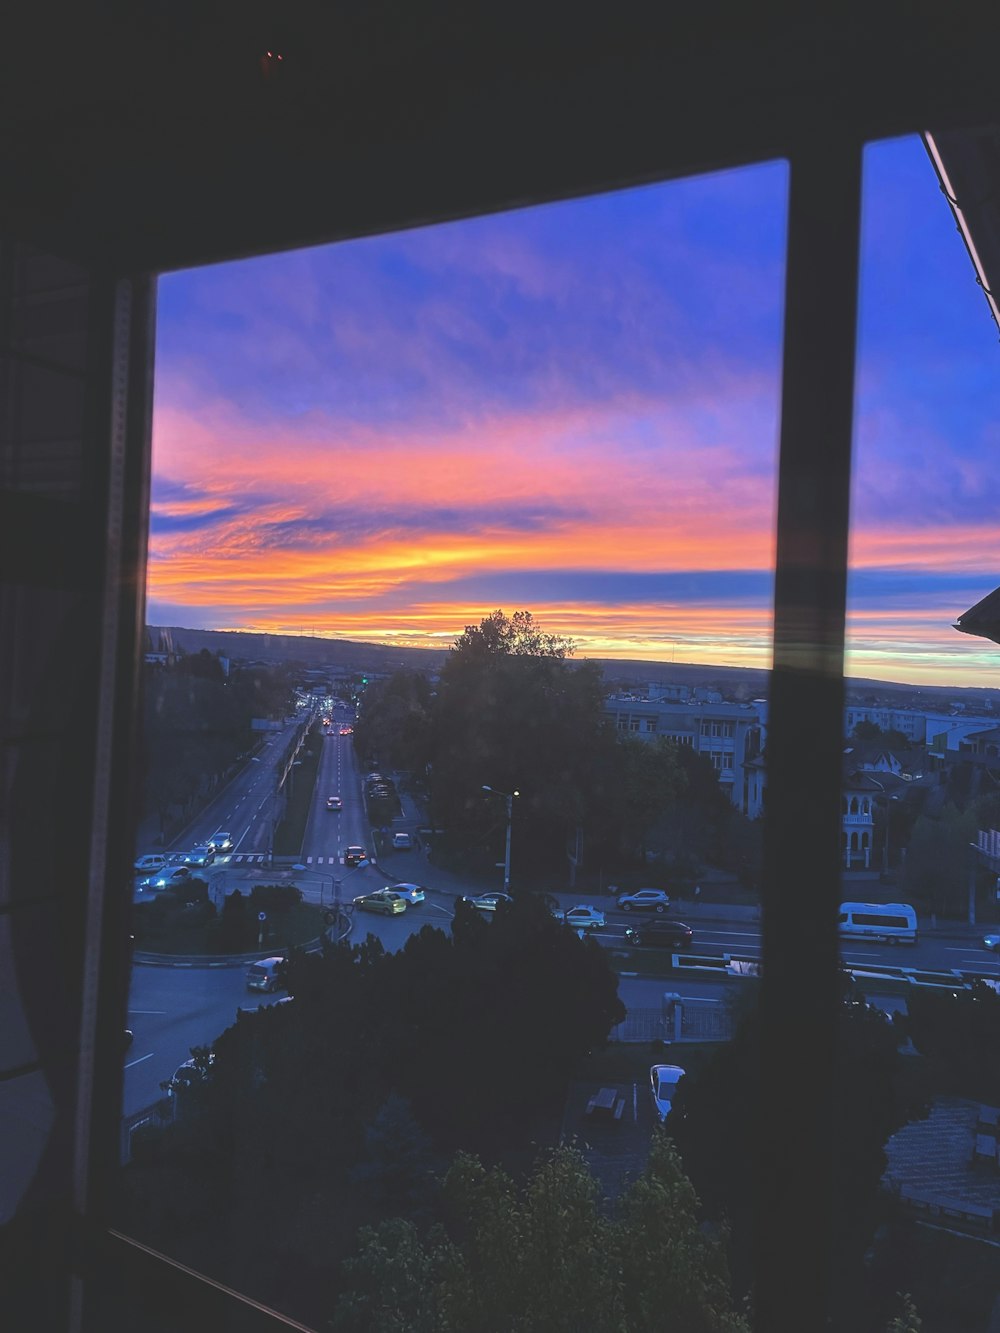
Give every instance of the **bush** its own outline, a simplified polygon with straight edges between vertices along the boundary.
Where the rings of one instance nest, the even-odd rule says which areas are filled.
[[[250,897],[250,907],[254,918],[258,912],[277,913],[288,912],[302,900],[302,892],[293,884],[265,884],[253,886]]]

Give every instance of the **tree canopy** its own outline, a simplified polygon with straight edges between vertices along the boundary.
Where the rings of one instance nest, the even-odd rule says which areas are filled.
[[[578,1333],[671,1333],[749,1333],[749,1326],[732,1306],[723,1247],[698,1229],[696,1196],[666,1135],[657,1130],[645,1170],[627,1190],[613,1216],[602,1210],[599,1188],[577,1149],[562,1147],[542,1156],[522,1187],[498,1166],[488,1170],[474,1157],[460,1153],[446,1175],[442,1187],[443,1222],[423,1235],[409,1221],[393,1219],[362,1231],[358,1255],[345,1263],[346,1288],[335,1310],[332,1326],[341,1333],[460,1329],[473,1333]]]
[[[515,868],[562,866],[567,833],[595,813],[609,784],[614,741],[603,713],[603,677],[596,663],[570,664],[571,644],[538,630],[529,612],[516,612],[511,618],[498,611],[460,636],[444,664],[438,685],[429,758],[431,811],[434,822],[452,830],[462,830],[481,845],[500,845],[505,813],[482,792],[485,785],[504,793],[521,792],[516,809],[517,834],[512,843]]]
[[[892,1134],[925,1111],[923,1099],[902,1075],[899,1034],[881,1011],[846,995],[841,1007],[840,1037],[834,1091],[837,1132],[830,1250],[835,1262],[834,1294],[842,1321],[835,1326],[851,1327],[849,1304],[861,1299],[862,1257],[870,1241],[880,1181],[886,1166],[884,1145]],[[698,1078],[682,1081],[671,1117],[671,1131],[688,1172],[710,1218],[726,1219],[732,1227],[730,1260],[738,1289],[748,1290],[752,1272],[757,1189],[755,1171],[759,1086],[759,1015],[753,1002],[732,1041],[721,1047]],[[788,1051],[789,1068],[794,1068],[794,1051]]]

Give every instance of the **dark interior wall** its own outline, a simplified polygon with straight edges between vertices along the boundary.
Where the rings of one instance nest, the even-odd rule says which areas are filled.
[[[121,1014],[126,960],[106,956],[104,935],[124,937],[127,899],[107,888],[126,883],[125,842],[109,837],[112,821],[127,827],[133,818],[124,778],[141,592],[146,420],[152,282],[117,279],[10,241],[0,248],[0,379],[3,409],[0,446],[0,987],[3,1003],[0,1031],[0,1214],[15,1263],[10,1282],[36,1271],[26,1259],[43,1252],[53,1259],[50,1279],[35,1290],[54,1320],[67,1300],[74,1215],[87,1195],[94,1078],[102,1070],[106,1097],[115,1097],[120,1071],[120,1018],[100,1026],[100,1010]]]
[[[727,0],[705,7],[625,0],[612,8],[546,2],[474,6],[455,0],[343,0],[325,5],[312,0],[210,0],[136,5],[114,0],[73,8],[37,0],[8,32],[0,97],[0,229],[123,271],[157,270],[306,244],[785,155],[826,127],[860,140],[991,120],[1000,16],[986,7],[894,0],[875,6],[852,0],[818,8]]]
[[[74,1273],[81,1272],[78,1221],[101,1222],[101,1166],[113,1156],[120,1073],[117,1031],[124,1011],[131,762],[142,616],[154,288],[147,272],[371,232],[787,154],[884,135],[994,121],[998,15],[928,3],[838,4],[826,14],[790,15],[786,5],[679,7],[637,2],[608,9],[510,3],[472,21],[468,4],[389,0],[321,5],[298,0],[130,5],[108,0],[74,10],[38,2],[7,35],[0,103],[0,559],[0,1105],[0,1215],[6,1223],[7,1309],[23,1294],[35,1328],[71,1328]],[[839,727],[839,683],[828,659],[817,677],[797,675],[784,725],[789,736],[824,694],[824,719]],[[806,651],[820,641],[836,656],[843,623],[835,588],[828,624],[819,605],[803,617]],[[776,814],[782,782],[771,775],[771,826],[796,836],[794,800]],[[284,51],[281,70],[261,60],[272,47]],[[843,556],[834,554],[828,573],[840,579]],[[844,483],[848,452],[840,447],[839,484]],[[841,408],[850,377],[841,366]]]

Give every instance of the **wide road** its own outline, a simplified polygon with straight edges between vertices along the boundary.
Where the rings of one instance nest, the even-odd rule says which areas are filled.
[[[222,829],[229,831],[234,843],[233,854],[265,853],[271,845],[275,818],[282,798],[277,792],[278,764],[295,732],[302,724],[302,719],[295,719],[270,735],[258,753],[192,821],[185,830],[164,847],[157,849],[140,846],[135,849],[137,856],[153,850],[180,853],[210,838],[215,831]]]
[[[209,1044],[235,1020],[237,1009],[275,1001],[245,990],[245,967],[158,967],[137,965],[133,972],[128,1022],[135,1039],[126,1056],[124,1109],[127,1113],[153,1103],[161,1094],[160,1086],[189,1055],[193,1045]],[[330,902],[338,893],[344,903],[397,877],[366,862],[354,869],[343,866],[344,847],[356,843],[370,850],[361,778],[351,735],[340,736],[341,726],[349,726],[353,716],[345,706],[335,709],[333,734],[323,742],[313,805],[304,834],[301,869],[283,871],[281,877],[293,878],[309,901]],[[199,819],[185,846],[224,827],[234,835],[235,850],[210,868],[213,896],[221,902],[221,892],[279,876],[261,864],[272,834],[277,763],[295,727],[273,735],[257,762],[240,775]],[[959,937],[923,934],[917,947],[851,943],[842,952],[847,966],[892,965],[934,970],[959,969],[1000,980],[1000,958],[981,949],[981,931],[970,927]],[[356,911],[351,922],[352,939],[373,933],[391,950],[399,949],[411,933],[431,924],[447,929],[454,909],[454,887],[435,889],[434,871],[421,856],[406,854],[388,860],[401,876],[432,881],[426,901],[393,918]],[[757,921],[712,917],[709,903],[691,909],[689,903],[671,911],[669,918],[687,920],[695,932],[694,952],[759,959],[761,939]],[[674,978],[622,977],[619,993],[629,1007],[657,1007],[664,989],[680,989],[686,996],[719,997],[726,985],[685,975]],[[607,927],[597,935],[607,948],[624,947],[624,928],[650,918],[620,913],[612,897],[585,900],[607,912]],[[343,811],[327,811],[325,799],[332,794],[343,798]],[[554,894],[563,909],[580,901],[578,894]]]
[[[138,966],[134,969],[128,1023],[136,1037],[126,1059],[125,1110],[130,1111],[151,1104],[160,1094],[159,1084],[189,1055],[191,1046],[209,1043],[235,1020],[237,1009],[274,1001],[245,990],[245,968],[165,967]],[[858,966],[883,964],[970,970],[1000,980],[998,960],[973,946],[950,941],[931,941],[909,949],[863,944],[845,951],[845,963]],[[429,923],[447,929],[452,913],[453,897],[432,892],[424,904],[409,907],[404,915],[392,918],[356,913],[352,923],[352,938],[359,939],[371,930],[390,949],[400,948],[408,935]],[[688,997],[719,998],[732,985],[682,975],[658,978],[622,976],[619,993],[629,1008],[657,1008],[664,990],[676,990]],[[759,957],[759,931],[723,923],[697,927],[698,949],[710,954],[729,953]],[[623,923],[614,920],[601,935],[602,943],[611,948],[624,944]],[[353,884],[366,879],[375,886],[385,880],[373,870],[360,870]],[[573,904],[572,895],[558,895],[564,906]]]

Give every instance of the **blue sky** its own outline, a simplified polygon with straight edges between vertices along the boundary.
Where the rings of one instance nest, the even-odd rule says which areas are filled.
[[[150,622],[311,633],[425,646],[445,643],[494,608],[531,609],[547,630],[576,638],[579,653],[768,666],[787,169],[774,164],[166,276],[160,280],[149,599]],[[995,515],[998,402],[997,333],[921,143],[907,138],[866,150],[848,669],[853,674],[957,684],[993,683],[993,650],[950,629],[951,620],[999,582]]]

